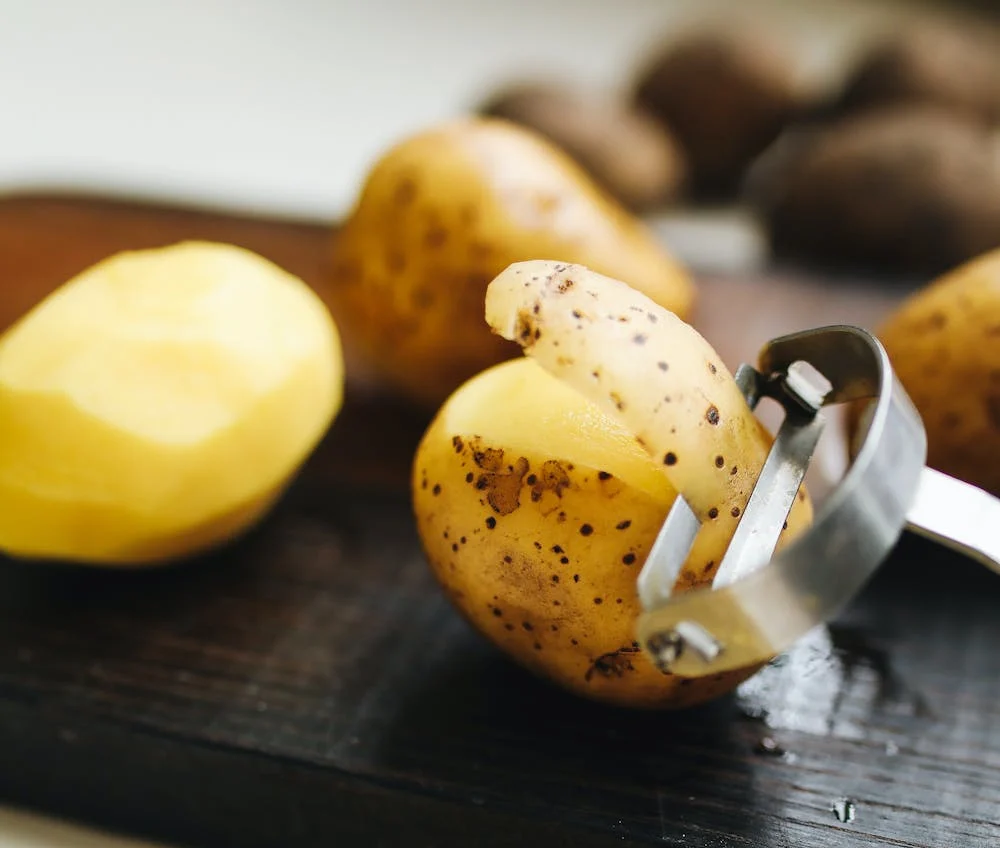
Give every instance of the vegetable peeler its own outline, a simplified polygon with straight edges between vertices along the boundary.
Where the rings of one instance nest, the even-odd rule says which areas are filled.
[[[637,639],[662,671],[688,677],[702,677],[768,662],[817,626],[831,620],[860,591],[907,530],[964,553],[1000,574],[1000,500],[982,490],[926,466],[927,439],[922,419],[894,373],[885,349],[874,336],[856,326],[836,325],[802,331],[770,340],[760,351],[757,368],[743,363],[733,375],[752,411],[766,397],[781,405],[784,415],[770,451],[711,586],[674,592],[675,583],[701,525],[685,498],[677,496],[637,579],[641,608]],[[830,405],[868,400],[852,446],[850,467],[817,510],[811,526],[776,553],[777,543],[826,423],[824,409]]]

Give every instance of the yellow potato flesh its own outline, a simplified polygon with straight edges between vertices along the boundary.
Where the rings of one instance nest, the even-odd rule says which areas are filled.
[[[673,707],[704,701],[731,689],[755,669],[692,682],[659,672],[634,643],[639,604],[635,580],[676,494],[660,465],[639,446],[630,432],[591,402],[526,358],[495,366],[464,384],[442,407],[420,443],[413,465],[413,497],[419,532],[433,572],[463,615],[486,637],[522,665],[583,696],[636,708]],[[692,557],[678,583],[693,585],[704,582],[714,563]]]
[[[193,242],[159,249],[118,254],[86,270],[43,301],[0,339],[0,548],[14,556],[121,565],[159,562],[195,553],[225,541],[254,523],[267,511],[336,416],[342,401],[343,374],[339,336],[328,311],[305,284],[258,256],[233,246]]]

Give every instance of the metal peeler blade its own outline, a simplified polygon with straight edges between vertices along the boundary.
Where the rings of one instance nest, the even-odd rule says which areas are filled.
[[[816,626],[832,618],[853,598],[883,561],[905,529],[951,547],[1000,573],[1000,500],[975,487],[926,467],[926,436],[921,419],[896,378],[882,346],[871,334],[852,326],[830,326],[774,339],[760,353],[758,368],[743,364],[734,375],[751,410],[766,396],[783,405],[785,417],[711,587],[672,593],[701,525],[682,495],[677,497],[638,577],[638,592],[644,611],[638,626],[640,643],[662,670],[694,678],[762,663],[782,652]],[[812,526],[775,556],[775,547],[825,426],[824,405],[869,399],[852,465],[816,515]]]

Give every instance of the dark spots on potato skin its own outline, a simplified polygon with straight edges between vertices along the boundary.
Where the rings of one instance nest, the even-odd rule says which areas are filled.
[[[561,556],[559,561],[560,563],[561,564],[565,565],[569,563],[569,557],[564,555],[562,556]]]
[[[622,556],[622,561],[626,566],[630,566],[634,564],[636,560],[636,556],[633,552],[629,552]]]
[[[539,641],[534,641],[533,646],[534,650],[538,651],[542,651],[542,646]]]
[[[595,597],[593,600],[594,605],[599,605],[603,604],[603,598],[599,597]]]
[[[474,475],[472,472],[468,472],[465,478],[465,482],[468,483],[472,483],[474,479]]]
[[[631,520],[625,520],[621,521],[616,525],[616,529],[621,531],[628,529],[631,525]]]
[[[590,682],[596,674],[606,678],[622,678],[626,673],[636,670],[631,659],[640,651],[636,645],[629,645],[608,653],[602,654],[593,661],[585,673],[584,678],[586,682]],[[574,639],[572,644],[576,644]]]
[[[725,465],[725,458],[720,455],[715,457],[715,464],[717,468],[723,468]]]
[[[522,628],[526,631],[533,631],[534,627],[529,621],[523,621],[522,624]]]
[[[709,560],[705,565],[702,570],[702,575],[707,576],[711,572],[715,565],[715,560]]]
[[[515,627],[512,623],[508,622],[504,624],[504,629],[508,631],[514,631]]]
[[[401,274],[406,269],[406,258],[399,250],[391,250],[386,253],[385,260],[386,270],[391,274]]]
[[[503,617],[503,612],[501,608],[493,606],[492,609],[492,614],[496,617]]]
[[[677,455],[673,452],[669,452],[664,455],[663,464],[668,466],[672,466],[676,464],[678,460]]]
[[[625,408],[625,404],[623,400],[620,395],[616,392],[609,392],[609,398],[611,401],[619,411],[623,411]]]
[[[613,475],[611,473],[604,471],[599,471],[598,476],[599,480],[604,481],[611,479]]]
[[[646,344],[648,337],[644,334],[639,333],[633,336],[632,340],[634,344],[641,346]]]
[[[432,495],[436,497],[440,495],[442,488],[440,484],[435,484],[432,489]]]
[[[452,440],[452,444],[456,453],[461,453],[464,449],[465,445],[463,439],[459,436],[455,435]]]
[[[485,523],[488,529],[495,529],[496,525],[496,518],[492,516],[488,516],[485,521]]]
[[[560,554],[564,553],[564,549],[559,545],[554,545],[551,549],[552,553]]]
[[[513,463],[505,463],[504,450],[493,448],[480,449],[472,442],[472,456],[475,463],[483,472],[476,483],[477,489],[485,490],[487,503],[498,515],[507,515],[515,511],[520,505],[520,492],[523,480],[529,470],[528,460],[524,457],[520,457]]]
[[[657,364],[658,369],[663,372],[668,371],[669,367],[668,363],[664,361],[659,361]]]
[[[714,519],[718,518],[719,512],[718,508],[712,507],[707,514],[709,519],[715,520]]]
[[[946,411],[942,416],[940,422],[943,429],[948,430],[953,430],[958,428],[962,422],[962,417],[957,413],[953,411]]]
[[[532,475],[525,480],[531,487],[531,501],[538,502],[546,491],[553,492],[557,497],[561,497],[564,490],[571,485],[571,481],[568,472],[558,460],[547,460],[543,464],[538,475]]]
[[[438,226],[432,226],[426,232],[423,240],[426,247],[433,250],[438,249],[444,246],[448,239],[448,233],[446,229]]]
[[[588,523],[583,523],[579,529],[580,534],[583,536],[590,536],[594,531],[593,527]]]
[[[393,195],[393,201],[396,206],[401,207],[406,207],[413,203],[417,195],[417,186],[414,180],[408,177],[404,177],[399,180]]]
[[[710,362],[708,364],[708,368],[711,374],[713,375],[717,374],[718,369],[716,365],[714,363]]]
[[[574,583],[579,583],[580,579],[580,578],[579,574],[575,574],[574,573],[573,578]]]
[[[730,513],[733,518],[738,518],[742,512],[739,507],[734,506],[731,510]]]
[[[720,423],[721,418],[718,409],[713,405],[708,408],[706,412],[705,417],[709,424],[716,426]]]
[[[987,421],[992,429],[1000,431],[1000,394],[987,396],[985,403]]]
[[[943,312],[935,311],[928,315],[925,319],[919,322],[918,331],[939,331],[945,328],[947,324],[947,317]]]

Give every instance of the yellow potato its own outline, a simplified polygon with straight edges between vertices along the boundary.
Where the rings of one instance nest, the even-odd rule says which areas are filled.
[[[901,381],[922,416],[928,435],[928,465],[1000,496],[1000,249],[961,265],[911,296],[887,318],[877,332]]]
[[[533,132],[498,119],[466,118],[438,126],[404,139],[377,160],[347,221],[334,235],[331,277],[323,291],[344,333],[345,347],[358,353],[393,390],[435,409],[464,380],[489,366],[518,354],[517,348],[491,334],[483,322],[482,305],[487,283],[509,263],[541,255],[582,263],[630,282],[663,306],[683,316],[691,310],[695,290],[690,278],[641,223],[608,195],[569,156]]]
[[[0,548],[9,555],[103,565],[153,564],[193,554],[229,540],[264,516],[334,419],[342,402],[343,371],[338,330],[319,298],[298,279],[249,251],[223,244],[189,242],[162,248],[117,254],[89,268],[47,297],[0,338]]]
[[[490,286],[486,311],[495,329],[528,342],[532,356],[492,367],[466,382],[445,402],[422,439],[413,464],[413,498],[419,533],[431,568],[457,608],[486,637],[520,664],[583,696],[634,708],[677,707],[701,702],[730,690],[757,670],[750,668],[693,682],[658,671],[634,642],[639,605],[635,581],[679,488],[684,491],[707,522],[677,582],[679,590],[711,581],[735,527],[734,504],[742,509],[771,442],[713,351],[691,328],[629,287],[583,269],[528,262],[502,273]],[[780,545],[786,543],[811,522],[811,506],[803,491]],[[618,337],[624,329],[648,334],[644,344]],[[578,285],[590,313],[586,320],[571,293]],[[714,404],[721,420],[708,421],[705,404]],[[677,461],[665,466],[661,450],[675,450]],[[643,401],[628,405],[644,386]],[[727,456],[724,469],[717,466],[716,456]],[[669,390],[673,400],[656,407]],[[573,320],[560,326],[562,312]]]

